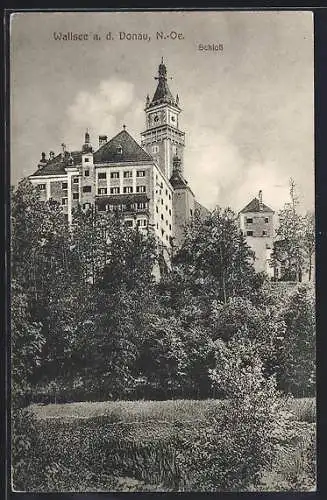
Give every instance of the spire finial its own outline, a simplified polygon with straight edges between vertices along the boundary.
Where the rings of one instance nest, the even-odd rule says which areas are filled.
[[[123,130],[126,130],[126,126],[127,125],[123,124]]]
[[[161,64],[164,64],[164,60],[162,55],[161,62]]]

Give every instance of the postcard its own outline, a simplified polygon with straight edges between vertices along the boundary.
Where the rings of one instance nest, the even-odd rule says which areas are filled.
[[[11,333],[11,484],[14,492],[225,492],[316,491],[315,246],[314,163],[314,55],[313,14],[307,11],[142,11],[12,12],[10,22]]]

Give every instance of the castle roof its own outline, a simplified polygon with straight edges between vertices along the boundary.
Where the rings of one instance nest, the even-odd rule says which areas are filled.
[[[94,154],[94,163],[112,163],[135,162],[148,162],[154,160],[131,136],[125,129],[99,148]],[[81,165],[83,151],[75,151],[71,152],[65,151],[64,155],[61,153],[46,161],[44,163],[40,162],[38,170],[30,176],[35,177],[49,175],[61,175],[66,174],[66,167]],[[89,152],[85,150],[85,144],[84,143],[84,152]]]
[[[109,141],[99,148],[94,154],[94,163],[113,163],[154,161],[153,159],[132,137],[128,132],[124,129]]]
[[[250,203],[243,208],[240,212],[240,213],[257,212],[270,212],[274,213],[274,210],[273,210],[265,204],[261,203],[257,197],[253,198]]]
[[[41,165],[36,172],[35,172],[30,176],[35,177],[49,175],[61,175],[66,174],[65,168],[77,165],[81,163],[81,152],[77,151],[69,152],[65,151],[64,158],[61,153],[57,155],[47,161],[43,166]]]

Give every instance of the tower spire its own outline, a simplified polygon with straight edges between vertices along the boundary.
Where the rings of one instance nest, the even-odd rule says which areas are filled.
[[[154,77],[158,82],[157,88],[150,104],[150,106],[155,106],[155,105],[164,103],[175,104],[175,102],[167,83],[167,70],[166,66],[163,61],[163,56],[161,62],[158,67],[158,74]]]

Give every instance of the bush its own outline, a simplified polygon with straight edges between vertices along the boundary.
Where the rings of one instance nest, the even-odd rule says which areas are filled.
[[[38,433],[35,416],[26,408],[15,408],[12,412],[11,426],[12,432],[11,449],[12,483],[14,491],[31,491],[38,488],[40,484],[40,475],[42,459],[38,453],[40,449],[38,438]]]
[[[235,338],[227,346],[222,342],[217,344],[217,367],[211,374],[213,382],[221,390],[225,391],[228,401],[219,420],[214,420],[208,428],[196,430],[196,436],[184,433],[179,440],[179,465],[187,479],[187,489],[201,491],[243,491],[259,483],[263,469],[270,466],[276,456],[280,437],[285,435],[286,427],[290,417],[282,408],[280,395],[276,389],[276,381],[272,377],[268,379],[264,377],[262,364],[256,356],[254,347],[251,343]]]

